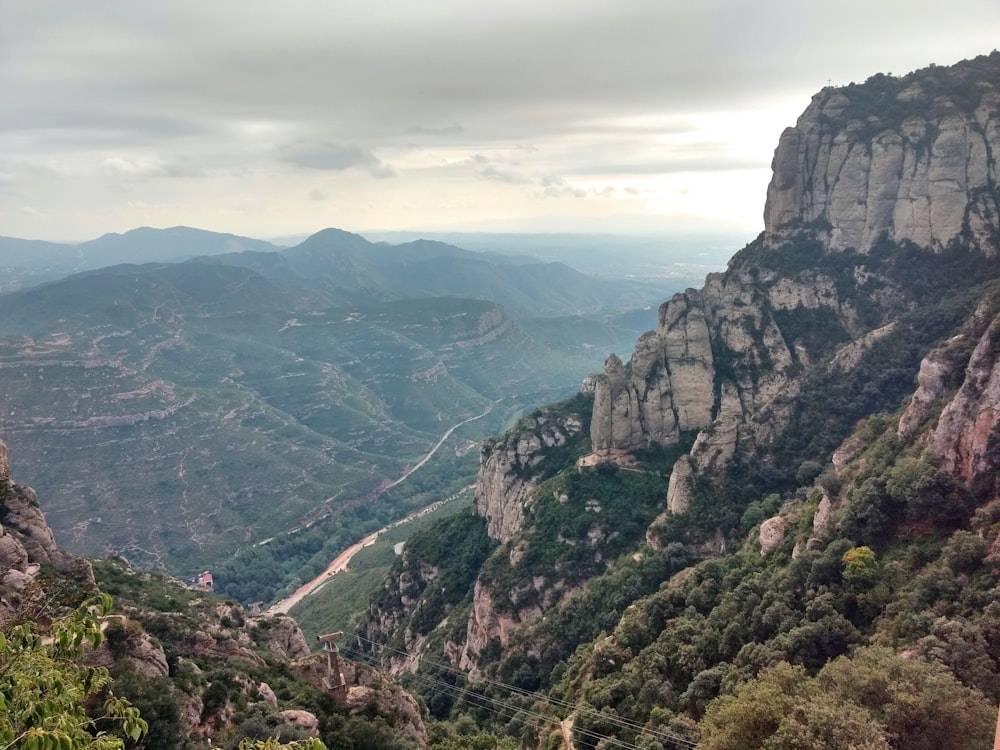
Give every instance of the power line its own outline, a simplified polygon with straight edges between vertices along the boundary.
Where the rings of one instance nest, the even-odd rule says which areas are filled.
[[[658,739],[688,748],[694,748],[697,744],[694,740],[666,730],[649,728],[635,721],[619,716],[611,716],[591,708],[582,707],[538,692],[534,692],[495,680],[484,679],[479,681],[500,690],[547,704],[554,708],[585,715],[591,715],[624,729],[646,734]],[[424,673],[412,672],[411,675],[427,687],[439,687],[452,692],[455,686]],[[498,702],[515,711],[524,712],[547,721],[553,721],[550,717],[530,712],[518,706],[514,706],[466,688],[458,688],[469,695],[473,695],[490,702]],[[378,643],[357,634],[357,640],[368,644],[374,650],[384,651],[406,658],[413,657],[408,652]],[[420,663],[457,676],[468,677],[465,673],[449,665],[418,657]],[[615,738],[601,736],[575,726],[573,730],[583,735],[591,735],[597,739],[606,739],[613,742],[621,742]]]
[[[552,725],[561,726],[562,722],[558,719],[499,699],[462,686],[450,684],[425,673],[410,673],[415,682],[421,686],[446,691],[458,697],[477,699],[477,707],[502,718],[508,709],[513,715],[521,714]],[[615,737],[599,734],[590,730],[574,727],[574,732],[587,739],[597,741],[603,740],[617,747],[626,748],[626,750],[637,750],[637,746]]]

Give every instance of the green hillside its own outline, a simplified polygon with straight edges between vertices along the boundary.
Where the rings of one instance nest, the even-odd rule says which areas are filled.
[[[451,427],[469,421],[421,471],[434,482],[458,478],[469,483],[476,466],[467,448],[531,404],[572,393],[594,364],[588,338],[601,345],[635,336],[627,326],[603,326],[593,337],[587,318],[566,326],[577,342],[572,353],[529,336],[500,306],[484,300],[426,297],[347,304],[327,290],[263,276],[250,269],[206,262],[115,266],[0,296],[0,391],[7,410],[1,427],[25,479],[48,497],[47,511],[61,543],[74,552],[122,554],[135,564],[190,575],[228,560],[236,551],[322,518],[328,539],[350,541],[372,515],[376,490],[418,462]],[[306,563],[331,548],[303,542],[278,578],[246,595],[268,599]],[[393,505],[423,492],[416,476],[379,506],[378,517],[392,519]],[[458,467],[455,451],[469,457]]]

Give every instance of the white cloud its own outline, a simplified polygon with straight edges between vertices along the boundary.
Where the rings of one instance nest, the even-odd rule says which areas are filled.
[[[135,220],[109,188],[128,189],[163,209],[163,222],[250,233],[295,233],[337,222],[349,229],[408,227],[541,216],[562,199],[560,210],[588,215],[600,206],[664,213],[724,211],[759,224],[771,156],[782,128],[790,124],[828,78],[842,85],[880,71],[900,74],[932,62],[944,65],[993,49],[1000,16],[997,0],[953,0],[945,14],[933,3],[843,1],[834,9],[797,0],[763,0],[754,4],[717,0],[567,0],[460,3],[449,0],[385,4],[356,0],[303,0],[247,6],[230,0],[141,3],[112,0],[110,5],[7,0],[0,30],[0,88],[5,95],[0,127],[0,169],[7,178],[0,209],[11,220],[4,232],[47,238],[54,227],[77,236],[99,219]],[[16,211],[19,205],[40,206],[63,221],[33,221]],[[328,201],[313,199],[318,172],[341,213],[332,216]],[[258,211],[233,212],[231,202],[243,198]],[[691,192],[677,193],[682,175]]]

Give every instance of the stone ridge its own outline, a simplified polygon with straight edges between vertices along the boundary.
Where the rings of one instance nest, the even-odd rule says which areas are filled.
[[[784,130],[775,153],[764,215],[766,243],[777,247],[803,228],[812,228],[829,249],[868,252],[883,235],[897,243],[907,242],[940,251],[961,240],[984,253],[996,253],[999,204],[996,155],[1000,154],[1000,52],[947,68],[931,67],[902,78],[874,76],[866,84],[824,89],[815,95],[795,126]]]

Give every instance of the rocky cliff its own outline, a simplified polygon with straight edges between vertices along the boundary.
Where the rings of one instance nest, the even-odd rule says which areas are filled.
[[[508,541],[522,526],[525,508],[533,489],[549,467],[541,464],[556,454],[575,458],[585,437],[584,425],[591,415],[588,400],[584,397],[559,406],[540,409],[521,421],[516,427],[501,437],[486,440],[482,447],[475,491],[475,510],[488,521],[488,532],[491,537],[502,542]]]
[[[815,95],[795,126],[782,133],[772,164],[773,173],[764,214],[766,242],[776,244],[806,228],[815,228],[829,250],[868,252],[883,235],[892,240],[940,250],[960,241],[984,253],[996,253],[998,217],[997,156],[1000,145],[1000,95],[996,72],[999,53],[947,68],[929,68],[901,78],[879,75],[860,85],[826,89]]]
[[[1000,139],[1000,52],[947,68],[930,68],[902,78],[875,76],[864,85],[825,89],[816,95],[796,125],[783,133],[775,154],[762,236],[734,257],[725,273],[709,275],[703,288],[676,295],[661,307],[657,329],[640,337],[628,366],[613,354],[596,380],[591,438],[596,458],[619,460],[644,446],[677,443],[686,431],[698,433],[690,457],[679,462],[670,486],[671,509],[687,508],[698,476],[719,475],[737,455],[759,453],[780,438],[794,418],[795,400],[806,378],[818,370],[852,372],[874,343],[894,333],[898,316],[930,302],[912,266],[919,255],[926,275],[936,275],[954,254],[978,257],[981,270],[966,269],[965,287],[971,274],[994,275],[1000,229],[997,156]],[[929,290],[939,299],[953,292],[943,286]]]
[[[533,702],[550,687],[558,715],[575,706],[561,728],[582,744],[610,735],[631,746],[693,746],[708,737],[688,734],[716,696],[755,679],[780,661],[814,672],[865,644],[887,644],[907,660],[929,661],[994,701],[1000,659],[1000,609],[996,605],[996,556],[1000,551],[1000,220],[995,161],[1000,85],[1000,52],[945,69],[931,68],[900,79],[877,75],[862,85],[821,91],[777,147],[763,234],[734,256],[726,270],[661,305],[657,328],[640,337],[628,362],[612,354],[582,390],[593,398],[588,430],[581,429],[573,452],[553,451],[542,437],[551,420],[528,421],[483,449],[476,510],[497,545],[463,593],[448,608],[432,606],[449,575],[448,563],[436,564],[420,595],[387,601],[371,612],[369,638],[390,638],[393,620],[412,632],[407,613],[424,613],[421,652],[401,668],[420,670],[421,656],[528,691]],[[413,550],[397,580],[420,570],[421,556]],[[540,747],[550,728],[536,723]],[[428,687],[427,698],[453,707]]]

